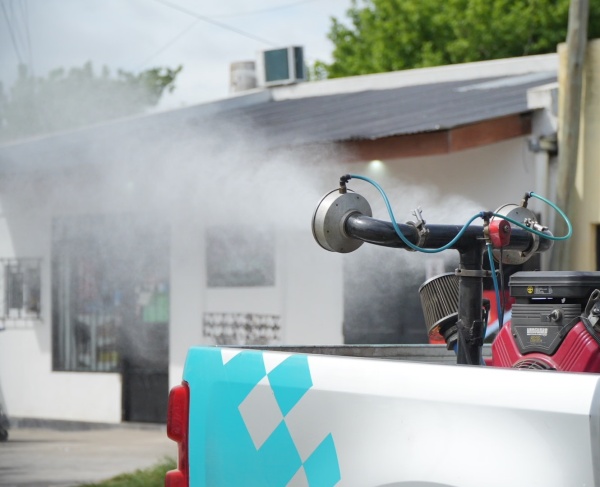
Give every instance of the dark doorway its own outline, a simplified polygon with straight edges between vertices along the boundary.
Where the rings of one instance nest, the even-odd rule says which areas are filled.
[[[428,338],[418,291],[419,287],[425,280],[425,266],[416,253],[409,253],[403,250],[372,246],[365,244],[357,251],[344,257],[344,319],[343,323],[344,343],[349,344],[411,344],[428,343]]]
[[[104,215],[56,218],[53,228],[53,357],[55,370],[110,372],[120,372],[122,376],[122,417],[124,421],[145,422],[165,422],[168,392],[169,258],[168,225],[154,218],[136,215]]]

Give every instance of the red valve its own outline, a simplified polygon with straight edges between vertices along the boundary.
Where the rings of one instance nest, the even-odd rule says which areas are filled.
[[[511,232],[511,227],[508,221],[501,219],[496,219],[489,222],[489,234],[492,244],[493,248],[500,248],[504,247],[509,244],[510,240]]]

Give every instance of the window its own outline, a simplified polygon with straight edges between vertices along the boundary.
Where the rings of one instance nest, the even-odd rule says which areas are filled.
[[[14,328],[26,326],[40,320],[41,306],[41,274],[40,270],[41,264],[41,259],[33,258],[16,258],[12,259],[0,259],[0,328]]]
[[[111,280],[107,274],[107,263],[100,255],[99,249],[90,241],[87,245],[82,241],[77,243],[64,241],[54,249],[55,254],[53,264],[53,315],[54,347],[54,368],[60,370],[81,371],[117,371],[119,366],[119,356],[117,342],[117,335],[120,322],[119,310],[120,296],[118,290],[111,286]]]
[[[207,281],[208,287],[234,287],[275,286],[275,240],[273,232],[267,231],[258,231],[249,227],[211,227],[207,233],[207,249],[206,253]]]
[[[168,356],[168,325],[170,310],[169,302],[168,231],[160,221],[135,215],[97,215],[59,218],[54,221],[53,232],[52,286],[53,358],[54,370],[75,371],[120,372],[125,361],[132,367],[140,362],[149,368],[159,361],[166,361]]]

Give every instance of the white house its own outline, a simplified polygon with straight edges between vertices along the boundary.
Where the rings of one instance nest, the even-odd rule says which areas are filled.
[[[411,210],[421,205],[426,221],[464,223],[476,210],[492,210],[507,202],[519,202],[525,190],[547,193],[549,153],[530,150],[539,138],[552,134],[552,84],[556,82],[557,55],[545,55],[257,89],[220,101],[164,113],[124,120],[0,147],[0,286],[0,398],[13,418],[118,423],[122,421],[162,421],[169,384],[178,384],[189,345],[222,343],[334,344],[363,342],[412,343],[426,340],[416,289],[430,270],[453,266],[453,255],[433,259],[397,250],[364,246],[350,256],[328,253],[314,243],[309,222],[321,195],[337,186],[340,174],[357,173],[373,176],[388,191],[399,221],[411,219]],[[379,217],[386,218],[377,194],[363,183],[352,181],[350,187],[367,197]]]

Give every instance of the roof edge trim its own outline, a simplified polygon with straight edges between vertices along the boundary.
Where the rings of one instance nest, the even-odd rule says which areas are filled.
[[[509,76],[546,71],[558,71],[558,57],[556,53],[547,54],[440,66],[364,75],[310,82],[288,86],[271,88],[272,96],[274,101],[356,92],[370,90],[380,90],[453,81],[472,80],[491,77]]]

